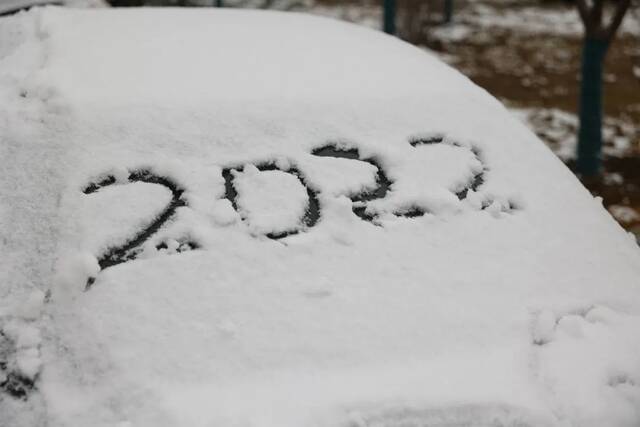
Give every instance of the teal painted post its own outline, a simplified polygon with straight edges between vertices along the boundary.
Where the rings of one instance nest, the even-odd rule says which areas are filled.
[[[396,32],[396,24],[395,20],[396,14],[396,0],[384,0],[384,9],[383,20],[384,18],[383,26],[384,32],[394,35]]]
[[[443,13],[444,19],[444,23],[451,23],[453,19],[453,8],[454,10],[453,0],[444,0],[444,8]]]
[[[577,151],[577,172],[584,176],[595,176],[600,172],[602,144],[602,88],[603,66],[604,60],[608,46],[608,40],[587,36],[584,41],[582,57],[580,104],[579,108],[580,124]]]
[[[223,7],[223,0],[215,0],[215,7]]]

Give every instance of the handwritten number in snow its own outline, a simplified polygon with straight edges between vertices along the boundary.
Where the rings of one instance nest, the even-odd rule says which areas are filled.
[[[269,162],[254,165],[260,171],[273,171],[277,170],[283,172],[288,173],[296,177],[304,187],[306,191],[308,199],[307,207],[301,220],[302,226],[298,228],[283,232],[275,233],[267,233],[266,237],[276,240],[289,236],[294,235],[305,229],[313,227],[319,219],[320,215],[320,207],[316,191],[308,186],[304,177],[299,170],[293,167],[286,170],[281,169],[273,163]],[[238,211],[237,199],[238,193],[234,186],[234,175],[231,171],[243,171],[242,167],[224,168],[222,173],[225,183],[225,196],[231,203],[234,209]]]
[[[128,183],[142,182],[147,183],[161,185],[169,189],[172,195],[171,200],[159,215],[145,228],[129,238],[121,245],[111,248],[101,255],[97,262],[102,270],[126,262],[136,259],[139,254],[144,243],[150,239],[155,233],[159,231],[168,220],[173,217],[176,211],[179,207],[186,206],[186,202],[182,198],[184,190],[169,178],[156,175],[147,170],[139,170],[131,173],[128,178]],[[86,194],[91,194],[99,191],[103,188],[116,184],[116,180],[114,176],[109,176],[97,182],[93,182],[86,186],[83,191]],[[192,249],[197,248],[197,244],[190,242],[184,243]],[[94,280],[90,280],[87,287],[90,287]]]
[[[169,178],[156,175],[147,170],[137,170],[128,175],[128,183],[141,182],[161,185],[169,189],[172,195],[171,201],[149,226],[132,236],[119,246],[111,248],[99,257],[98,263],[101,269],[107,268],[136,259],[145,243],[164,226],[167,221],[174,216],[177,209],[187,204],[182,197],[184,190]],[[342,158],[369,163],[376,168],[376,186],[351,195],[352,207],[354,214],[366,221],[375,223],[378,215],[367,210],[369,202],[386,198],[393,184],[376,157],[363,157],[357,148],[344,148],[334,144],[329,144],[313,150],[311,154],[320,157]],[[320,208],[317,191],[308,185],[303,174],[297,168],[281,169],[272,162],[265,162],[255,165],[259,171],[271,171],[278,170],[295,176],[305,188],[308,199],[307,207],[298,227],[284,232],[268,233],[266,237],[277,240],[300,232],[315,226],[320,217]],[[476,191],[484,182],[484,173],[486,169],[477,148],[468,148],[483,166],[480,172],[476,173],[464,187],[455,192],[459,200],[466,199],[470,190]],[[234,184],[234,170],[243,171],[241,166],[225,168],[222,172],[225,184],[225,197],[230,201],[234,209],[238,211],[237,199],[238,194]],[[196,242],[184,240],[171,240],[158,243],[155,249],[171,253],[176,253],[199,248]],[[82,191],[86,194],[92,194],[108,186],[117,184],[115,176],[108,176],[101,180],[89,183]],[[415,148],[435,144],[449,144],[442,135],[410,140],[410,145]],[[392,213],[397,216],[416,217],[424,215],[426,211],[419,207],[410,207]],[[482,209],[487,208],[493,202],[489,200],[482,204]],[[465,148],[453,142],[454,147]],[[508,209],[515,209],[515,205],[511,204]],[[88,287],[94,282],[91,278],[87,286]]]
[[[326,145],[312,151],[313,156],[342,158],[366,162],[377,168],[376,183],[376,187],[371,190],[367,190],[350,196],[353,203],[353,212],[362,219],[367,221],[372,222],[376,219],[376,215],[367,212],[367,202],[378,199],[383,199],[389,191],[393,183],[387,176],[380,163],[376,159],[371,157],[367,158],[361,156],[359,152],[356,148],[342,148],[335,145]],[[482,171],[474,175],[470,182],[461,189],[455,193],[459,200],[465,200],[470,190],[476,191],[484,182],[484,165]],[[445,138],[440,135],[410,140],[411,147],[417,147],[425,145],[440,144],[445,143]],[[415,206],[403,210],[394,212],[394,215],[411,218],[416,217],[423,216],[426,212],[423,208]],[[477,159],[482,165],[482,161],[478,150],[474,148],[469,148]],[[462,148],[462,146],[454,143],[453,146]]]
[[[341,148],[334,145],[326,145],[313,150],[311,154],[321,157],[328,157],[349,159],[368,163],[376,167],[376,187],[350,196],[353,203],[353,212],[361,219],[372,222],[376,217],[366,212],[366,202],[384,198],[392,185],[392,181],[388,178],[379,162],[374,158],[363,158],[356,148]]]
[[[465,200],[470,190],[476,191],[484,182],[484,172],[485,168],[481,158],[480,153],[476,148],[472,147],[467,149],[469,149],[475,157],[483,166],[482,170],[474,175],[469,183],[460,190],[455,193],[459,200]],[[414,139],[410,141],[410,146],[416,147],[428,145],[445,143],[444,137],[440,135],[435,135],[429,137]],[[467,148],[453,142],[452,146],[462,148]]]

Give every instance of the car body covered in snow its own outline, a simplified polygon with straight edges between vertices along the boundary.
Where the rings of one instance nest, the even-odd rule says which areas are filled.
[[[79,10],[47,7],[0,19],[0,230],[4,252],[0,261],[0,424],[67,426],[477,426],[631,426],[640,423],[640,249],[562,163],[494,98],[427,52],[375,31],[325,19],[294,14],[224,10]]]

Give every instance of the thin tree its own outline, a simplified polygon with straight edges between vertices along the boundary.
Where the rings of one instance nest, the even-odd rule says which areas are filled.
[[[607,51],[617,32],[630,5],[631,0],[622,0],[612,1],[614,8],[610,19],[604,19],[605,0],[576,0],[578,11],[584,26],[585,31],[582,55],[580,103],[579,110],[580,123],[577,152],[577,172],[584,176],[596,176],[600,171],[602,144],[602,89],[603,65]]]
[[[444,0],[443,9],[443,20],[445,24],[448,24],[452,22],[453,18],[453,14],[454,4],[453,0]]]
[[[396,0],[383,0],[383,31],[394,36],[396,32]]]

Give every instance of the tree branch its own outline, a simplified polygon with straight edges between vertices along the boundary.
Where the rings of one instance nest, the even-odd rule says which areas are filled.
[[[582,21],[586,28],[590,27],[589,20],[589,8],[587,4],[586,0],[576,0],[577,7]]]
[[[603,28],[602,22],[602,18],[604,5],[604,0],[593,0],[593,6],[591,12],[591,19],[595,28],[599,29]]]
[[[608,40],[612,40],[620,26],[626,13],[630,6],[631,0],[620,0],[617,5],[615,12],[612,19],[610,23],[606,29],[606,36]]]

